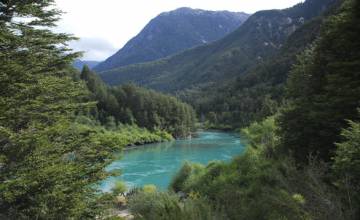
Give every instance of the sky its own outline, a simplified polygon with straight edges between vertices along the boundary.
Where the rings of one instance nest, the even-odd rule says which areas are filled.
[[[95,60],[100,61],[104,60],[125,45],[128,40],[137,35],[150,20],[159,14],[166,11],[170,11],[180,7],[188,7],[207,10],[225,10],[237,12],[245,12],[251,14],[259,10],[288,8],[304,0],[100,0],[55,0],[57,7],[65,13],[59,22],[55,31],[69,33],[81,39],[70,43],[70,47],[77,51],[85,51],[83,60]]]

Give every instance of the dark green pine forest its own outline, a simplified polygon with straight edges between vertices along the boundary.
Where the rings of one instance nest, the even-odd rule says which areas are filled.
[[[125,198],[127,208],[135,219],[194,220],[202,219],[327,220],[358,220],[360,216],[360,0],[309,0],[287,9],[256,12],[234,32],[215,42],[194,48],[160,60],[121,67],[97,74],[86,66],[80,72],[71,65],[81,54],[72,52],[68,47],[68,42],[77,38],[70,35],[51,32],[62,13],[52,7],[54,1],[41,0],[27,1],[7,0],[0,3],[0,219],[122,219],[107,212],[119,208],[118,199],[120,194]],[[118,171],[106,172],[105,168],[117,158],[116,154],[128,146],[166,141],[191,135],[200,126],[204,129],[212,128],[239,131],[246,145],[246,151],[229,162],[213,161],[206,165],[186,162],[175,175],[167,191],[158,191],[150,187],[134,188],[125,193],[126,187],[119,182],[111,193],[101,193],[93,186],[110,176],[120,175]]]

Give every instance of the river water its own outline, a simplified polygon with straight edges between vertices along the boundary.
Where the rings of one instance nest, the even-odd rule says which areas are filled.
[[[234,156],[241,154],[244,150],[244,146],[241,142],[240,137],[234,133],[230,133],[213,131],[198,132],[197,138],[182,140],[178,140],[170,142],[146,145],[131,149],[125,150],[120,158],[107,167],[108,172],[115,169],[121,169],[121,176],[115,177],[111,177],[101,183],[100,186],[101,190],[106,192],[111,190],[117,180],[125,181],[129,188],[136,186],[139,187],[149,184],[153,184],[159,189],[163,190],[167,188],[172,178],[181,167],[185,161],[189,161],[204,164],[214,160],[228,161]]]

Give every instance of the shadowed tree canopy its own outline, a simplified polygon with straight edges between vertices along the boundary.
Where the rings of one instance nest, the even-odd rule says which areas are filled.
[[[289,105],[284,110],[279,120],[284,148],[289,149],[298,160],[305,160],[309,154],[318,155],[321,159],[328,160],[334,155],[335,143],[341,141],[341,130],[349,125],[346,120],[354,120],[358,119],[357,109],[360,105],[360,43],[358,39],[360,35],[360,5],[359,1],[351,0],[345,2],[338,15],[332,17],[328,20],[323,28],[320,38],[313,47],[309,49],[299,57],[298,62],[294,67],[288,81],[287,88],[287,93],[289,101]]]

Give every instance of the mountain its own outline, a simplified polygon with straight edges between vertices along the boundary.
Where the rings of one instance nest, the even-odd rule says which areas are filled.
[[[261,121],[265,118],[278,113],[278,108],[283,102],[286,93],[284,88],[290,71],[297,60],[298,55],[303,53],[305,49],[311,47],[319,37],[323,25],[332,15],[337,13],[341,1],[322,2],[327,6],[324,13],[318,14],[312,14],[313,19],[310,19],[297,29],[294,33],[289,36],[284,44],[278,52],[262,62],[250,68],[236,77],[221,83],[215,84],[209,87],[190,89],[182,91],[177,94],[182,99],[196,107],[197,111],[206,117],[207,122],[207,126],[218,128],[227,128],[232,129],[246,126],[255,121]]]
[[[125,46],[112,56],[94,68],[98,72],[106,71],[111,69],[136,63],[151,61],[177,53],[189,48],[217,40],[228,34],[240,26],[249,16],[248,14],[239,12],[240,13],[225,11],[209,11],[187,8],[180,8],[176,10],[162,13],[150,21],[140,33],[128,42]]]
[[[77,59],[77,60],[74,61],[73,66],[77,69],[81,71],[84,65],[86,65],[91,69],[100,63],[100,61],[89,61]]]
[[[226,81],[230,81],[245,73],[256,66],[261,65],[267,60],[280,52],[288,38],[297,30],[307,22],[324,12],[336,0],[307,0],[306,2],[298,4],[293,7],[282,10],[270,10],[257,12],[247,19],[247,21],[236,30],[220,40],[191,49],[185,51],[169,57],[151,62],[131,65],[102,72],[101,76],[104,81],[113,85],[131,82],[159,90],[173,93],[193,88],[206,87],[221,84]]]

